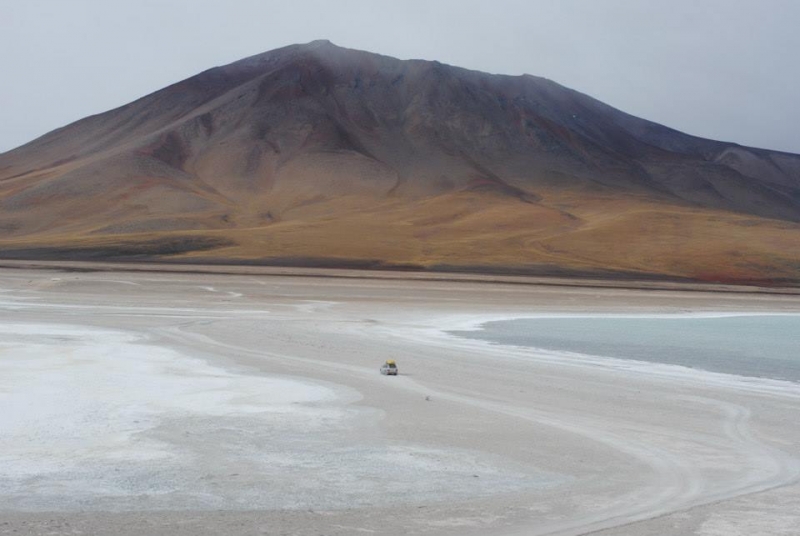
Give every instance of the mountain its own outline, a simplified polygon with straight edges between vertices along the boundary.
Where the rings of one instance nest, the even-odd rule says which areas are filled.
[[[279,49],[209,70],[116,109],[78,121],[0,156],[0,258],[140,259],[174,261],[389,267],[622,277],[663,277],[721,281],[792,282],[800,279],[800,156],[697,138],[624,113],[583,94],[538,77],[492,75],[428,61],[405,61],[317,41]]]

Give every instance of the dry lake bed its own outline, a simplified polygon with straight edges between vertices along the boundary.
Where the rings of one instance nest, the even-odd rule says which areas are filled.
[[[800,383],[775,376],[799,357],[778,355],[765,377],[725,373],[725,342],[715,343],[712,369],[691,368],[695,319],[735,318],[739,337],[750,319],[779,318],[783,346],[764,338],[773,355],[793,346],[785,325],[800,316],[800,296],[524,285],[447,281],[128,272],[70,272],[0,269],[0,534],[349,535],[353,534],[496,535],[671,535],[738,536],[798,534],[800,493]],[[656,338],[653,325],[613,324],[631,342],[632,354],[620,355],[590,338],[586,319],[648,320],[684,318],[687,327]],[[483,323],[516,319],[553,320],[584,319],[560,324],[542,334],[516,325],[533,344],[480,336]],[[536,347],[537,336],[553,344],[556,338],[581,341],[582,348]],[[381,376],[377,370],[386,359],[397,360],[400,376]],[[668,358],[681,350],[680,365]]]

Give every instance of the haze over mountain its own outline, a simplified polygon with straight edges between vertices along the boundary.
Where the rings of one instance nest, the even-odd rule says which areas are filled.
[[[427,61],[404,61],[318,42],[282,48],[207,71],[117,109],[78,121],[0,156],[0,258],[112,258],[309,265],[404,266],[421,268],[636,277],[659,276],[728,281],[798,281],[800,272],[800,156],[696,138],[629,115],[541,77],[491,75]]]

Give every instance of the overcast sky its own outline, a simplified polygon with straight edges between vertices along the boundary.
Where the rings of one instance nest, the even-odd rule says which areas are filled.
[[[362,49],[402,58],[430,59],[491,73],[542,75],[628,112],[698,136],[800,153],[800,0],[414,0],[392,1],[370,0],[0,0],[0,152],[8,150],[69,122],[116,107],[206,69],[289,44],[327,38],[341,46]]]

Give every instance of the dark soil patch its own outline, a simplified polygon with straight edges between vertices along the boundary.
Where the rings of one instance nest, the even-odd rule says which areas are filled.
[[[123,242],[101,246],[78,246],[74,247],[52,246],[21,248],[0,249],[0,259],[29,260],[154,260],[162,256],[167,256],[196,251],[204,251],[236,244],[232,241],[224,239],[207,237],[169,237],[149,241],[135,242]]]

